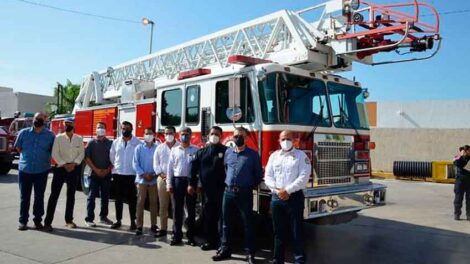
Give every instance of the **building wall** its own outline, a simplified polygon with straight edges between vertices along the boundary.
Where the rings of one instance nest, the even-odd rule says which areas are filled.
[[[28,112],[36,112],[45,110],[46,104],[53,101],[53,96],[48,96],[40,95],[18,92],[14,93],[11,89],[10,91],[0,92],[0,110],[3,118],[12,117],[17,110],[23,113]]]
[[[459,147],[466,144],[470,145],[470,129],[423,129],[419,128],[413,129],[391,128],[371,128],[371,141],[376,142],[376,148],[371,151],[371,155],[372,171],[393,172],[393,161],[424,161],[447,160],[452,160],[457,153]]]
[[[377,128],[440,128],[444,129],[461,128],[470,128],[470,123],[465,120],[469,120],[470,106],[470,100],[429,100],[424,101],[396,102],[379,102],[377,105]]]

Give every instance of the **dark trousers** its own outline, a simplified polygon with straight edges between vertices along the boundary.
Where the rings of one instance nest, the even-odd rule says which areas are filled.
[[[85,221],[89,222],[93,222],[95,218],[94,209],[95,211],[95,201],[96,197],[100,196],[101,200],[101,209],[99,215],[101,219],[107,218],[108,214],[108,210],[109,198],[110,192],[111,180],[110,176],[103,177],[99,177],[95,175],[91,175],[90,182],[90,190],[88,194],[87,201],[87,215]]]
[[[276,194],[272,195],[271,206],[274,231],[274,258],[280,263],[284,263],[285,257],[285,244],[290,234],[292,235],[293,241],[293,247],[295,263],[306,263],[302,233],[303,231],[303,221],[304,197],[302,192],[298,190],[298,192],[291,194],[288,200],[286,201],[281,200]]]
[[[204,200],[203,213],[203,230],[205,238],[207,243],[210,243],[215,245],[219,245],[220,237],[219,230],[221,230],[221,220],[223,195],[224,191],[224,187],[216,187],[211,186],[204,190]]]
[[[253,196],[252,189],[246,189],[236,192],[225,190],[223,197],[223,205],[222,209],[223,217],[222,233],[221,246],[221,250],[227,251],[231,252],[231,235],[230,233],[232,225],[234,210],[239,209],[244,228],[244,247],[246,252],[252,255],[255,255],[255,244],[253,212]]]
[[[29,217],[29,210],[30,206],[31,194],[34,187],[34,196],[33,213],[34,217],[33,221],[36,223],[40,223],[44,214],[44,195],[47,183],[48,171],[42,173],[32,174],[21,171],[20,170],[18,178],[20,193],[20,213],[19,222],[26,225],[28,221]]]
[[[51,187],[51,193],[48,201],[46,218],[45,219],[45,224],[48,225],[52,224],[56,207],[61,190],[64,183],[68,184],[67,185],[67,196],[66,203],[65,222],[69,223],[73,221],[73,213],[75,201],[75,194],[78,181],[79,174],[81,171],[81,166],[76,166],[74,170],[68,173],[63,167],[58,168],[54,168],[53,173],[53,177]]]
[[[463,202],[464,197],[465,195],[466,209],[466,213],[467,217],[470,217],[470,178],[468,178],[464,176],[457,176],[454,187],[455,198],[454,201],[454,214],[460,216],[462,212],[461,210]]]
[[[129,212],[131,223],[136,221],[136,217],[137,195],[137,191],[135,183],[135,175],[124,175],[114,174],[113,176],[116,186],[116,194],[115,203],[116,217],[117,221],[121,221],[123,212],[123,203],[125,199],[128,203]]]
[[[172,182],[173,189],[172,202],[174,207],[173,214],[173,218],[174,222],[173,227],[173,239],[177,240],[181,240],[183,236],[182,230],[184,213],[184,205],[186,204],[188,214],[187,221],[187,230],[186,235],[188,239],[194,239],[195,213],[196,195],[189,195],[187,191],[189,180],[187,177],[173,177]]]

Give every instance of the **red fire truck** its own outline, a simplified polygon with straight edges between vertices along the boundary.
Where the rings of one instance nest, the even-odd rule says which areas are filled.
[[[223,144],[232,145],[231,136],[236,125],[250,129],[248,145],[259,152],[265,165],[270,154],[279,148],[277,140],[281,130],[288,129],[294,132],[296,147],[306,152],[312,163],[312,175],[305,192],[305,219],[310,220],[353,212],[385,203],[386,186],[371,182],[370,151],[376,146],[370,140],[367,114],[364,101],[369,93],[359,82],[335,75],[352,69],[353,62],[374,65],[427,59],[435,55],[440,47],[439,18],[434,7],[416,1],[404,4],[379,5],[353,0],[333,0],[298,11],[283,10],[168,49],[93,73],[85,77],[75,107],[76,132],[88,140],[94,136],[97,122],[106,122],[108,138],[120,137],[119,122],[131,121],[136,136],[142,138],[145,127],[152,127],[161,135],[165,126],[188,126],[193,130],[192,143],[201,146],[207,142],[209,129],[214,124],[224,129]],[[261,214],[269,214],[269,190],[262,184],[253,193],[256,210]],[[383,52],[407,50],[407,57],[397,60]],[[419,17],[421,9],[436,15],[423,22]],[[306,19],[315,15],[321,14],[317,20]],[[414,58],[420,51],[423,56]]]

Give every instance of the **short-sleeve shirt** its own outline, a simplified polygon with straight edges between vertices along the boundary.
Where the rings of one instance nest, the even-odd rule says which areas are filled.
[[[109,155],[112,143],[112,141],[106,138],[102,139],[104,140],[93,139],[89,141],[87,146],[85,150],[85,157],[90,158],[94,165],[99,169],[106,169],[110,167],[111,163]]]
[[[55,137],[53,133],[48,128],[43,128],[40,133],[35,132],[33,126],[28,128],[25,128],[20,131],[13,147],[21,149],[20,157],[18,166],[20,171],[33,174],[43,173],[47,171],[51,168],[51,152]]]

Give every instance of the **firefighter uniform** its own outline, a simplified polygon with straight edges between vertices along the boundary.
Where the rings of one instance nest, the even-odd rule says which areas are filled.
[[[455,197],[454,202],[454,215],[456,219],[460,219],[461,211],[463,200],[465,195],[466,209],[466,215],[468,220],[470,220],[470,172],[464,168],[470,160],[470,157],[466,156],[460,156],[458,159],[454,160],[454,164],[456,167],[456,174],[457,172],[454,188]]]
[[[206,242],[209,246],[214,247],[218,245],[220,240],[219,231],[219,222],[222,211],[222,203],[225,186],[225,176],[224,157],[227,147],[219,143],[220,144],[210,144],[197,152],[192,162],[191,183],[192,187],[197,187],[199,181],[203,190],[204,199],[203,214],[203,229]]]
[[[302,230],[304,202],[303,188],[304,190],[311,174],[311,163],[306,154],[302,151],[293,148],[289,151],[278,150],[271,155],[265,170],[265,183],[272,192],[271,206],[275,238],[274,249],[274,260],[277,263],[284,263],[285,255],[284,257],[285,244],[289,228],[293,237],[295,263],[306,263],[303,245]],[[283,200],[279,198],[278,193],[280,189],[286,190],[289,195],[288,200]]]

